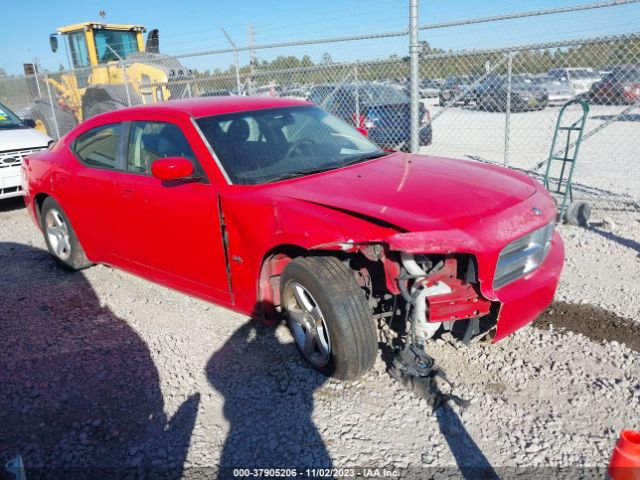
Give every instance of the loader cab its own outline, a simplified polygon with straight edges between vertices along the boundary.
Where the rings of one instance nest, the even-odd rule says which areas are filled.
[[[96,22],[86,22],[58,28],[57,33],[66,37],[69,59],[73,69],[79,69],[92,67],[127,58],[131,54],[144,51],[143,34],[145,27],[138,25],[128,25],[108,24]],[[56,33],[50,39],[52,50],[56,52],[58,45]]]

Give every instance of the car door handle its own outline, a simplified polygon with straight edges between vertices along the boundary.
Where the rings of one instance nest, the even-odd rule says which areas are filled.
[[[131,188],[124,187],[120,189],[122,197],[126,198],[130,198],[133,196],[134,190]]]

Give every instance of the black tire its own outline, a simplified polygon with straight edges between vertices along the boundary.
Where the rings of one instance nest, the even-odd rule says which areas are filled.
[[[48,99],[38,99],[29,109],[29,115],[36,123],[38,129],[50,137],[56,139],[56,131],[51,104]],[[75,117],[70,111],[63,109],[54,104],[53,110],[55,113],[55,118],[57,122],[59,135],[62,137],[78,124]]]
[[[65,212],[53,198],[48,197],[43,203],[40,215],[41,226],[46,244],[49,251],[59,265],[66,269],[74,271],[83,269],[92,265],[85,253]],[[59,215],[64,223],[68,237],[68,252],[63,255],[57,253],[48,233],[48,223],[50,212],[52,216]]]
[[[356,281],[352,271],[336,257],[301,257],[293,260],[285,268],[281,276],[281,303],[284,314],[295,337],[285,295],[296,284],[302,286],[310,295],[320,311],[330,339],[329,359],[327,365],[319,366],[307,357],[298,343],[296,344],[300,353],[315,369],[327,375],[344,380],[352,380],[361,376],[371,368],[377,355],[378,343],[377,332],[365,294]]]
[[[583,201],[572,201],[568,206],[564,216],[565,222],[570,225],[584,227],[588,226],[588,222],[590,218],[591,213],[591,209],[588,203]]]
[[[91,104],[86,107],[84,111],[83,117],[85,120],[93,117],[97,115],[119,109],[125,106],[115,101],[104,101]]]

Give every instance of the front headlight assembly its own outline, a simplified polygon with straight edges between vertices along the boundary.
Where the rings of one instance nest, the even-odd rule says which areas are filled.
[[[512,242],[503,248],[499,256],[495,273],[493,284],[493,288],[497,289],[524,276],[539,267],[546,256],[552,240],[554,229],[554,223],[552,222]]]

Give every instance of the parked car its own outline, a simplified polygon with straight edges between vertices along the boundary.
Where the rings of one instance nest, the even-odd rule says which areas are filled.
[[[548,105],[548,96],[544,86],[540,85],[535,82],[527,75],[513,75],[511,79],[511,88],[510,111],[542,110]],[[505,111],[507,108],[507,102],[509,87],[508,78],[504,76],[495,76],[487,79],[476,89],[476,101],[478,108],[490,111]]]
[[[552,300],[564,259],[563,242],[554,228],[556,209],[552,197],[537,181],[515,171],[478,162],[383,151],[354,128],[309,102],[278,98],[222,97],[182,100],[121,109],[99,115],[80,124],[47,151],[28,157],[23,165],[27,211],[42,233],[53,258],[66,269],[81,269],[96,263],[108,264],[256,318],[287,321],[300,352],[309,363],[323,373],[348,380],[366,373],[376,359],[378,342],[375,320],[410,314],[403,339],[418,351],[440,330],[461,328],[467,338],[478,332],[479,317],[488,318],[496,342],[533,320]]]
[[[359,128],[366,129],[371,140],[382,148],[405,150],[409,147],[410,133],[410,101],[408,96],[401,90],[392,86],[370,82],[361,83],[318,86],[313,88],[309,99],[323,108],[349,123]],[[424,105],[420,104],[420,114],[421,122],[419,134],[420,145],[430,145],[432,140],[432,129],[430,121],[430,114]]]
[[[438,98],[442,85],[436,81],[432,79],[423,79],[420,83],[419,90],[421,98]]]
[[[640,65],[626,65],[614,67],[608,75],[602,80],[593,84],[588,94],[588,98],[592,103],[601,104],[630,104],[634,103],[640,99]]]
[[[282,86],[275,84],[268,84],[270,85],[265,85],[257,87],[255,94],[258,96],[262,96],[277,97],[282,95]]]
[[[52,139],[39,131],[35,130],[35,122],[30,119],[21,119],[5,105],[0,102],[0,200],[22,195],[21,171],[20,167],[23,157],[47,148]]]
[[[535,76],[531,76],[531,81],[542,89],[546,90],[548,99],[548,105],[555,106],[563,105],[574,97],[573,90],[568,83],[546,75],[539,75]]]
[[[300,99],[301,100],[305,100],[308,98],[309,92],[308,88],[304,87],[291,87],[286,89],[283,89],[282,96],[290,98]]]
[[[476,78],[472,76],[449,76],[446,80],[439,93],[439,105],[443,106],[448,105],[465,105],[474,99],[474,85]]]
[[[567,82],[573,90],[573,96],[578,96],[588,92],[591,88],[592,84],[601,79],[600,75],[597,72],[590,68],[560,68],[549,70],[548,75],[561,81]]]

